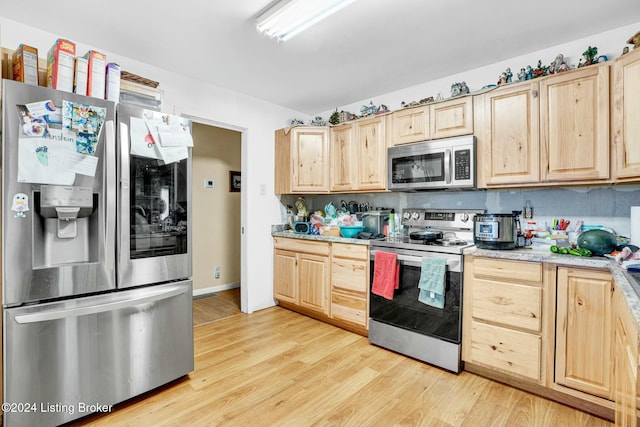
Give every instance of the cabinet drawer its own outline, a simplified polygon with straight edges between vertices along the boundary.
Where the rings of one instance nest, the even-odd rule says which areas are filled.
[[[367,303],[366,299],[336,293],[332,293],[331,310],[331,316],[336,319],[341,319],[361,325],[366,326],[367,324]]]
[[[488,278],[517,283],[527,282],[534,283],[542,283],[542,264],[540,263],[507,260],[476,257],[473,261],[473,265],[474,277],[479,278]]]
[[[332,290],[337,290],[361,297],[366,297],[368,290],[368,275],[369,261],[362,261],[343,259],[339,259],[333,258],[331,278]]]
[[[277,249],[288,250],[294,252],[310,253],[329,256],[329,243],[321,242],[316,242],[307,240],[290,238],[286,238],[274,237],[274,247]]]
[[[541,379],[541,338],[537,335],[506,329],[501,327],[488,325],[472,321],[471,358],[470,362],[479,363],[538,381]]]
[[[482,280],[475,280],[473,284],[472,301],[472,314],[474,318],[513,327],[525,329],[535,332],[541,332],[542,294],[542,288],[535,286],[515,284]]]
[[[364,245],[350,244],[336,243],[332,243],[332,255],[335,257],[349,258],[351,259],[368,260],[368,246]]]

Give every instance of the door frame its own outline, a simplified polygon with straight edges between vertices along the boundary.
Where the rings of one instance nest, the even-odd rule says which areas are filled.
[[[241,218],[240,222],[241,230],[241,235],[240,286],[240,293],[241,311],[245,313],[249,313],[248,308],[248,292],[246,284],[246,241],[245,224],[247,200],[247,192],[242,190],[240,195],[241,203]],[[246,170],[247,154],[247,128],[227,123],[217,121],[187,114],[180,114],[180,116],[190,119],[193,122],[203,125],[225,129],[239,132],[241,135],[241,172]]]

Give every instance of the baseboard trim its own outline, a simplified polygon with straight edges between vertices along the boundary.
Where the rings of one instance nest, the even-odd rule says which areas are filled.
[[[222,291],[241,287],[240,286],[240,282],[231,283],[213,286],[205,288],[197,289],[193,289],[193,297],[196,297],[211,294]]]

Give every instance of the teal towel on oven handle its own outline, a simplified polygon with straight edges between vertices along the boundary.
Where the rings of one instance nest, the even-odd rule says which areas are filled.
[[[430,257],[428,258],[424,257],[421,262],[421,273],[418,286],[420,290],[419,292],[418,301],[436,308],[444,309],[445,297],[446,258]]]

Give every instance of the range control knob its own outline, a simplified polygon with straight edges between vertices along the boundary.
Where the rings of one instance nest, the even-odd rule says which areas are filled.
[[[469,216],[468,213],[461,213],[460,218],[461,221],[463,222],[467,222],[469,220]]]
[[[409,220],[411,217],[411,212],[409,211],[404,211],[403,214],[403,219],[405,220]]]
[[[411,218],[413,220],[417,220],[415,221],[419,220],[420,216],[420,213],[416,211],[414,211],[413,213],[412,211]]]

